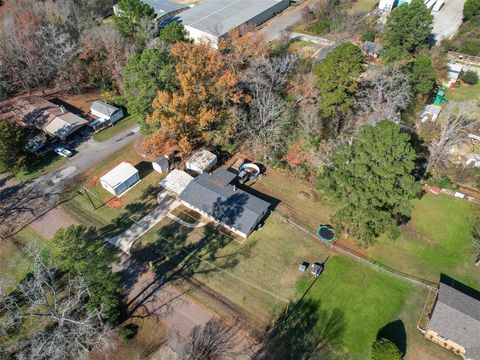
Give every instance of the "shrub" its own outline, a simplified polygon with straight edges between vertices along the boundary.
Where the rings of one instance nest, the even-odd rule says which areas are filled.
[[[371,30],[367,30],[369,31],[362,32],[361,35],[361,39],[363,42],[368,41],[373,42],[375,39],[375,32]]]
[[[128,324],[122,328],[118,331],[118,336],[125,342],[127,342],[133,339],[136,335],[138,331],[138,325],[134,324]]]
[[[309,31],[315,34],[320,35],[326,34],[330,31],[331,25],[331,24],[330,20],[325,19],[313,23],[308,27],[308,31]]]
[[[465,19],[467,20],[471,20],[480,17],[480,0],[467,0],[464,5],[463,14]]]
[[[468,84],[474,85],[478,83],[478,76],[476,72],[472,71],[465,71],[467,72],[463,73],[462,77],[461,77],[464,82]]]

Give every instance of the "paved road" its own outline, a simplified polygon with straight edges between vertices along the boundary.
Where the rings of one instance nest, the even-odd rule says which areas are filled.
[[[0,236],[7,236],[17,231],[35,219],[45,214],[57,203],[59,194],[74,177],[82,173],[96,163],[106,158],[133,141],[139,140],[141,136],[139,126],[134,126],[104,142],[97,142],[92,138],[81,144],[77,148],[78,153],[71,158],[60,168],[50,173],[27,182],[20,182],[3,174],[0,177]],[[47,222],[48,216],[43,219]]]
[[[302,10],[307,6],[315,2],[312,0],[306,0],[297,5],[291,6],[285,10],[281,13],[269,20],[260,26],[256,31],[264,36],[267,41],[271,41],[276,39],[280,37],[284,31],[298,22],[302,19]]]
[[[464,0],[446,0],[442,8],[439,12],[431,11],[434,17],[434,21],[432,33],[435,35],[435,41],[439,44],[442,40],[451,38],[455,33],[461,25],[463,16],[463,12]]]

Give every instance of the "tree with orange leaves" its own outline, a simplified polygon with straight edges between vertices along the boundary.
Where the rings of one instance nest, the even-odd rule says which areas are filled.
[[[165,91],[159,91],[152,104],[153,113],[147,117],[147,122],[154,131],[149,137],[147,147],[157,153],[161,153],[164,148],[178,147],[182,151],[189,152],[198,147],[209,144],[218,144],[223,135],[217,133],[229,127],[223,126],[225,122],[232,120],[234,114],[229,111],[229,105],[236,103],[240,100],[240,94],[237,90],[238,79],[230,69],[222,53],[212,49],[208,43],[194,44],[186,42],[178,42],[171,47],[171,55],[175,62],[176,77],[178,90],[172,93]]]

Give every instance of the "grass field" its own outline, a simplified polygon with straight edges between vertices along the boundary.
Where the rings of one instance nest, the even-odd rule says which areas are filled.
[[[153,171],[150,162],[144,161],[142,157],[134,152],[131,146],[127,146],[110,157],[97,164],[94,168],[85,173],[82,180],[78,181],[64,193],[64,198],[74,198],[62,204],[62,208],[68,212],[73,218],[86,225],[101,228],[106,231],[113,230],[120,232],[131,225],[134,220],[138,220],[156,206],[156,195],[159,190],[158,183],[161,179],[161,175]],[[141,181],[118,199],[101,187],[98,178],[123,161],[129,162],[139,170]],[[81,195],[73,197],[78,191]]]
[[[415,208],[412,214],[412,220],[403,228],[401,238],[395,241],[384,239],[377,245],[367,249],[365,253],[369,256],[388,265],[400,270],[435,282],[439,281],[440,273],[444,273],[480,290],[480,273],[475,265],[475,245],[471,237],[471,225],[476,207],[471,203],[445,196],[436,196],[427,194],[420,200],[414,201]]]
[[[1,241],[0,246],[0,277],[8,283],[7,291],[12,290],[27,274],[29,270],[30,262],[29,258],[25,254],[22,249],[23,247],[32,242],[38,241],[41,242],[46,240],[31,228],[27,227],[12,237]]]
[[[476,100],[480,98],[480,81],[476,85],[471,85],[463,83],[459,88],[449,88],[444,96],[450,101],[463,101]]]
[[[349,8],[349,13],[352,14],[365,14],[373,10],[378,3],[380,1],[376,0],[357,0],[357,2],[356,0],[350,9]]]
[[[140,122],[142,116],[139,114],[133,114],[126,117],[118,122],[114,125],[95,134],[94,139],[101,142],[105,141]]]
[[[15,176],[18,180],[26,181],[30,180],[53,171],[64,164],[68,161],[68,159],[60,156],[55,153],[51,150],[45,150],[38,155],[38,158],[30,168],[29,171],[23,171],[18,172]]]

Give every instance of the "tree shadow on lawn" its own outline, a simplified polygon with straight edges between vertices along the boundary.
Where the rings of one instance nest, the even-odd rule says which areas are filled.
[[[398,319],[389,323],[379,330],[377,336],[377,340],[386,339],[392,342],[398,348],[401,353],[405,355],[407,350],[407,339],[405,327],[403,321]]]
[[[331,311],[323,310],[320,302],[312,299],[305,299],[295,305],[292,311],[280,315],[266,331],[264,337],[264,341],[260,348],[253,357],[254,360],[284,360],[319,359],[323,360],[338,359],[344,356],[334,350],[338,346],[342,343],[342,337],[346,329],[346,323],[343,311],[336,308]]]

